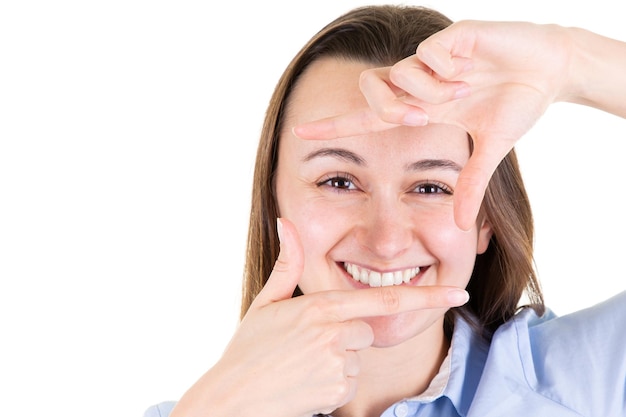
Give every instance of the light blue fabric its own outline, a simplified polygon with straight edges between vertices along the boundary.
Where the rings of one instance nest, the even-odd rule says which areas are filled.
[[[404,400],[390,406],[381,417],[496,417],[545,417],[626,417],[626,291],[596,306],[558,318],[549,312],[540,318],[530,309],[525,309],[497,330],[489,344],[477,336],[466,322],[457,319],[451,346],[451,373],[447,385],[439,397],[427,401],[412,399]],[[166,417],[172,407],[172,402],[149,408],[144,417]]]
[[[147,409],[144,414],[144,417],[166,417],[170,414],[176,403],[177,402],[171,401],[167,401],[153,406]]]

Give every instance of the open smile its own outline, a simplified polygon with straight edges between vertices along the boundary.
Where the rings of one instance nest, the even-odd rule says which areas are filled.
[[[414,267],[402,270],[398,270],[389,272],[385,272],[373,271],[366,268],[345,262],[344,261],[343,267],[354,280],[370,287],[376,287],[398,285],[406,284],[420,274],[420,271],[424,270],[428,267]]]

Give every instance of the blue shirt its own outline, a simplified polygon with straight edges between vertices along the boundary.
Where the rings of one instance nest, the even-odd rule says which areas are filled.
[[[626,291],[591,308],[560,317],[549,312],[539,317],[530,309],[525,309],[498,329],[490,342],[484,341],[462,318],[456,321],[449,355],[441,370],[425,394],[397,402],[385,411],[381,417],[506,417],[582,417],[626,417]],[[167,402],[151,407],[143,417],[165,417],[169,414],[175,403]]]

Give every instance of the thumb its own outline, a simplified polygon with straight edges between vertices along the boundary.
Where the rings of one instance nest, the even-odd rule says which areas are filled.
[[[496,149],[496,146],[484,146],[483,142],[475,141],[475,148],[467,163],[459,175],[454,196],[454,215],[455,221],[458,227],[463,230],[468,231],[474,226],[479,213],[484,196],[491,177],[497,167],[510,149],[505,147],[501,149]]]
[[[277,229],[280,241],[280,251],[272,272],[263,288],[259,293],[252,304],[250,308],[259,308],[274,302],[291,298],[303,272],[304,260],[304,252],[296,230],[293,224],[289,220],[279,218],[277,221]]]

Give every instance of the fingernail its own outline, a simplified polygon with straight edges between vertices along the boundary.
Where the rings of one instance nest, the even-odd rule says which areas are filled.
[[[468,97],[470,95],[471,91],[469,87],[470,86],[464,85],[457,89],[455,92],[454,98],[457,99]]]
[[[282,222],[280,218],[277,218],[277,220],[276,224],[279,241],[282,241],[282,232],[283,226]]]
[[[403,124],[409,126],[424,126],[428,124],[428,116],[424,113],[420,111],[410,111],[406,113],[403,119]]]
[[[469,299],[469,293],[466,291],[462,289],[453,289],[448,292],[448,300],[455,305],[459,306],[465,304]]]
[[[292,132],[293,136],[299,139],[301,139],[301,138],[298,132],[299,131],[301,130],[299,126],[296,126],[292,128]]]

